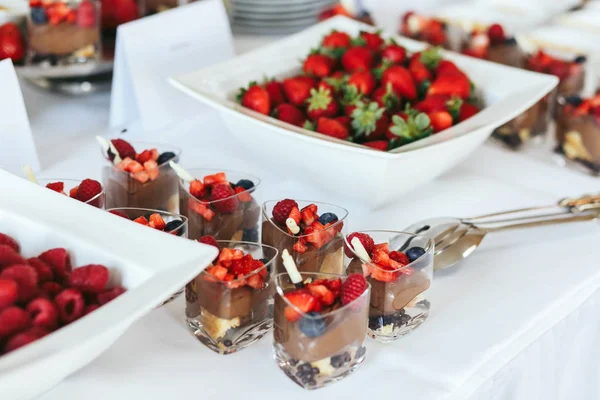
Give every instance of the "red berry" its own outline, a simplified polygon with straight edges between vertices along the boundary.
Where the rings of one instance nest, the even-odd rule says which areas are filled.
[[[126,292],[126,289],[122,287],[116,287],[114,288],[106,291],[102,293],[98,294],[97,298],[100,305],[103,305],[109,302]]]
[[[269,96],[270,102],[272,106],[276,106],[285,102],[285,98],[284,98],[282,86],[281,82],[274,80],[265,83],[265,89]]]
[[[290,124],[301,127],[306,120],[306,116],[304,114],[302,110],[291,104],[287,103],[282,103],[277,106],[273,112],[272,115],[276,118],[284,122],[290,123]]]
[[[18,301],[24,302],[29,300],[38,294],[38,274],[34,268],[25,264],[20,265],[13,265],[4,269],[0,275],[0,279],[10,279],[16,282],[18,286]]]
[[[18,284],[14,280],[6,279],[0,279],[0,310],[9,306],[13,305],[17,299],[18,295]]]
[[[133,0],[119,0],[114,2],[115,8],[115,17],[118,24],[123,24],[139,18],[139,12],[137,3]]]
[[[499,44],[505,41],[506,38],[503,27],[499,24],[492,24],[488,29],[488,36],[492,44]]]
[[[76,16],[77,24],[78,25],[83,28],[90,28],[96,26],[96,8],[94,4],[89,0],[85,0],[80,3]]]
[[[108,269],[104,265],[91,264],[74,269],[69,278],[69,285],[85,293],[100,293],[105,289],[110,277]]]
[[[84,315],[87,315],[99,308],[101,306],[98,304],[91,304],[87,305],[84,311]]]
[[[348,276],[342,285],[341,290],[341,300],[342,304],[346,305],[350,303],[361,296],[368,288],[368,284],[366,280],[362,274],[355,273]]]
[[[374,33],[363,31],[361,32],[360,33],[360,37],[365,40],[366,44],[366,46],[370,49],[374,51],[376,51],[383,45],[384,41],[382,37],[381,37],[379,33]]]
[[[374,140],[376,141],[371,141],[363,143],[363,145],[379,151],[387,151],[388,149],[389,144],[387,140]]]
[[[398,251],[393,251],[389,253],[389,258],[403,265],[407,265],[411,262],[410,261],[408,257],[405,253]]]
[[[41,297],[33,300],[27,305],[27,310],[29,313],[33,326],[45,328],[51,331],[55,330],[58,325],[58,312],[56,306],[51,301],[46,298]]]
[[[87,202],[92,199],[98,195],[102,192],[102,185],[98,181],[90,179],[84,179],[79,186],[77,193],[77,199],[83,202]]]
[[[21,250],[20,249],[18,242],[14,239],[6,234],[2,233],[0,233],[0,245],[6,245],[10,247],[17,253]]]
[[[46,188],[50,189],[59,193],[63,193],[64,191],[64,182],[51,182],[46,185]]]
[[[359,232],[354,232],[347,236],[347,242],[351,244],[354,237],[358,238],[369,255],[371,255],[375,246],[374,240],[367,234]],[[350,248],[345,248],[345,252],[347,256],[352,258],[356,256]]]
[[[246,107],[262,114],[268,115],[270,111],[271,105],[269,95],[267,91],[262,87],[256,84],[251,83],[249,89],[241,89],[241,104]]]
[[[10,58],[14,62],[20,61],[25,56],[25,50],[23,38],[17,26],[13,23],[9,22],[2,27],[2,31],[0,33],[0,59]]]
[[[293,208],[298,206],[297,202],[291,199],[285,199],[280,201],[274,206],[272,211],[273,219],[276,223],[284,224],[289,216]]]
[[[350,48],[343,54],[342,58],[342,62],[344,69],[348,72],[362,71],[366,71],[370,70],[373,65],[374,61],[374,56],[372,51],[365,47],[356,46]]]
[[[55,299],[53,298],[65,288],[56,282],[46,282],[41,285],[40,289],[42,295],[50,299]]]
[[[29,315],[26,311],[20,308],[15,306],[11,306],[0,311],[0,338],[4,337],[9,336],[22,331],[29,327],[31,323]]]
[[[332,48],[340,48],[349,47],[351,43],[351,38],[348,34],[344,32],[333,31],[324,37],[322,43],[323,47]]]
[[[317,297],[312,294],[308,289],[300,289],[289,292],[285,294],[285,298],[298,309],[304,313],[320,310],[321,306]],[[285,309],[284,314],[288,321],[292,322],[301,319],[302,315],[291,307],[287,306]]]
[[[129,217],[123,212],[119,210],[110,210],[109,213],[116,215],[120,217],[125,218],[129,220]]]
[[[135,160],[136,152],[132,145],[126,141],[122,139],[112,139],[111,142],[112,143],[119,154],[120,158],[123,159],[128,157]]]
[[[70,289],[65,289],[56,296],[54,300],[58,310],[60,321],[65,324],[73,322],[82,316],[85,308],[85,303],[81,293],[78,289],[68,288]]]
[[[322,117],[317,120],[317,125],[316,132],[332,137],[339,139],[345,140],[349,135],[349,129],[340,120]]]
[[[238,208],[239,202],[239,198],[235,195],[235,191],[231,187],[231,185],[227,184],[219,184],[212,187],[211,196],[211,205],[218,211],[222,213],[232,213]]]
[[[310,54],[306,59],[303,64],[303,71],[306,75],[320,77],[322,78],[330,75],[336,60],[322,54]]]
[[[53,273],[51,268],[48,264],[37,257],[32,257],[27,260],[27,263],[35,269],[38,275],[38,279],[39,283],[49,282],[53,280]]]
[[[71,271],[71,263],[69,255],[65,248],[55,248],[47,251],[39,255],[39,258],[43,261],[47,263],[51,266],[56,277],[61,278],[66,278]]]
[[[12,265],[19,264],[25,264],[26,260],[15,251],[13,247],[6,245],[0,244],[0,268],[5,267]]]
[[[16,334],[9,339],[6,343],[4,350],[7,353],[13,351],[17,349],[33,342],[41,338],[49,333],[48,331],[42,328],[38,327],[33,327],[25,331],[17,334]]]
[[[214,237],[209,235],[204,235],[206,236],[203,236],[198,239],[198,242],[216,247],[218,249],[220,249],[217,241]]]

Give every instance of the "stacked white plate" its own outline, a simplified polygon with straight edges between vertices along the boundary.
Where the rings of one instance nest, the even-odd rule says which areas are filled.
[[[296,32],[316,23],[320,12],[338,2],[334,0],[230,0],[230,12],[232,27],[236,33],[257,34],[269,34],[282,35]]]

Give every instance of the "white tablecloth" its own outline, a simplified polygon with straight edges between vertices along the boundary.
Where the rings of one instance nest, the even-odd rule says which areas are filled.
[[[154,311],[134,325],[120,340],[99,358],[44,395],[41,400],[86,399],[109,399],[219,398],[224,399],[255,398],[320,399],[370,397],[414,400],[445,399],[512,399],[600,399],[599,360],[600,319],[596,310],[600,302],[599,239],[598,227],[590,224],[577,228],[559,228],[510,236],[503,234],[486,238],[482,248],[459,267],[436,275],[431,297],[432,311],[428,321],[417,330],[394,344],[383,345],[369,339],[367,360],[353,376],[316,392],[304,392],[281,373],[271,357],[271,336],[236,354],[220,357],[195,340],[183,327],[182,301]],[[207,166],[250,171],[264,180],[257,196],[261,199],[292,197],[329,201],[350,209],[349,229],[402,228],[424,217],[449,215],[466,216],[523,206],[548,204],[564,196],[598,191],[598,180],[486,145],[445,175],[398,201],[395,206],[374,212],[330,193],[320,193],[311,186],[312,176],[301,182],[287,177],[284,168],[271,168],[267,160],[256,160],[239,147],[223,127],[217,115],[209,112],[162,133],[160,139],[183,147],[182,165]],[[102,160],[92,135],[105,132],[108,115],[108,94],[97,94],[83,99],[57,97],[23,85],[23,90],[46,177],[99,177]]]

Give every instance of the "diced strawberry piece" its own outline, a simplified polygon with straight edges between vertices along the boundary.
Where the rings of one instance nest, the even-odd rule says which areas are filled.
[[[338,279],[327,280],[323,283],[334,295],[335,299],[340,294],[342,283],[341,278],[336,278]]]
[[[411,262],[410,261],[406,254],[402,252],[398,251],[393,251],[389,253],[389,257],[393,260],[397,262],[402,265],[402,266],[407,265]]]
[[[314,285],[308,285],[309,291],[320,300],[323,305],[328,306],[332,304],[335,300],[334,294],[324,285]]]
[[[38,276],[36,270],[32,267],[26,264],[17,264],[5,268],[0,274],[0,279],[6,279],[15,281],[18,286],[18,301],[25,302],[35,297],[38,293]]]
[[[0,279],[0,310],[7,307],[12,306],[16,302],[18,295],[18,283],[11,279]]]
[[[297,224],[299,224],[302,218],[300,211],[298,208],[299,207],[293,207],[291,210],[289,215],[288,218],[292,218]]]
[[[0,233],[0,245],[6,245],[10,247],[16,252],[18,253],[20,251],[20,247],[17,241],[10,236],[6,234],[2,233]]]
[[[110,289],[104,292],[97,295],[97,299],[100,305],[103,305],[109,302],[126,292],[126,289],[122,287],[119,286],[112,289]]]
[[[155,148],[154,148],[150,150],[151,152],[151,158],[149,158],[153,161],[157,161],[160,156],[160,155],[159,151]]]
[[[218,265],[216,266],[210,267],[205,270],[207,273],[215,277],[220,280],[222,280],[227,276],[228,272],[227,268]]]
[[[132,174],[132,176],[133,178],[141,183],[146,183],[150,178],[150,176],[148,172],[144,171],[140,171]]]
[[[386,266],[381,266],[377,267],[369,265],[369,272],[371,277],[376,280],[383,282],[394,282],[397,278],[398,274],[399,273],[385,270]]]
[[[105,266],[96,264],[92,264],[80,267],[73,270],[69,277],[69,285],[85,293],[99,293],[104,291],[109,280],[110,276],[109,270]]]
[[[8,245],[0,244],[0,269],[11,265],[20,264],[26,264],[26,260],[18,253],[14,249],[14,248]]]
[[[284,296],[288,301],[302,312],[306,313],[317,310],[320,306],[318,299],[306,289],[298,289],[300,290],[295,290],[284,295]],[[303,315],[290,306],[285,308],[284,314],[287,320],[291,322],[298,321]]]
[[[58,311],[55,305],[51,301],[46,298],[41,297],[33,300],[27,305],[27,310],[29,313],[33,326],[45,328],[51,331],[55,330],[58,325]]]
[[[230,289],[233,289],[241,287],[245,285],[246,283],[246,279],[235,279],[234,275],[232,274],[227,274],[223,280],[225,282],[225,286]]]
[[[63,278],[67,277],[71,270],[71,263],[69,255],[65,248],[54,248],[56,249],[51,249],[39,255],[39,258],[43,261],[49,264],[53,270],[55,277]]]
[[[159,230],[164,230],[166,224],[161,215],[157,213],[155,213],[150,215],[149,222],[149,226]]]
[[[204,177],[204,185],[209,186],[215,185],[218,184],[229,184],[229,183],[224,172],[221,172],[216,174],[210,175]]]
[[[308,210],[303,209],[301,212],[302,220],[304,224],[308,226],[312,224],[315,220],[315,214],[312,213]]]
[[[64,191],[64,182],[51,182],[46,185],[46,188],[50,189],[54,191],[62,194]]]
[[[389,245],[386,241],[385,243],[375,244],[373,247],[373,252],[380,251],[382,251],[386,253],[389,253]]]
[[[27,263],[35,269],[38,275],[38,280],[40,284],[45,282],[52,281],[54,278],[53,274],[52,269],[48,264],[37,257],[32,257],[27,260]]]
[[[38,327],[33,327],[25,331],[17,334],[16,334],[9,339],[6,343],[4,347],[4,352],[8,353],[17,349],[33,342],[41,338],[49,333],[48,331],[42,328]]]
[[[306,252],[307,248],[305,239],[303,238],[301,238],[297,240],[292,247],[293,251],[297,252],[298,253],[302,253]]]
[[[213,211],[204,204],[194,199],[189,199],[188,204],[188,208],[189,208],[194,211],[198,214],[204,217],[207,221],[211,221],[214,216],[215,216],[215,212]]]
[[[206,194],[205,185],[199,180],[196,179],[190,182],[189,191],[191,195],[199,199],[203,198]]]
[[[6,337],[22,331],[26,329],[32,324],[28,313],[24,310],[15,306],[10,306],[0,311],[0,338]]]
[[[151,159],[152,155],[151,151],[149,150],[144,150],[142,153],[138,154],[137,154],[135,158],[138,163],[143,164],[147,161]]]
[[[74,186],[76,187],[71,188],[69,192],[69,197],[77,199],[75,198],[77,198],[79,186]]]
[[[247,279],[247,285],[255,289],[260,289],[264,288],[264,281],[260,274],[257,273],[252,275]]]
[[[141,216],[136,218],[132,221],[146,226],[150,224],[149,223],[147,219],[143,216]]]
[[[251,195],[247,190],[242,187],[239,186],[234,189],[235,193],[239,195],[238,196],[239,201],[244,202],[249,202],[252,200],[252,196]]]

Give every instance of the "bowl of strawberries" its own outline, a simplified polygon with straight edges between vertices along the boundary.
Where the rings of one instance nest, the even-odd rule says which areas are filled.
[[[398,36],[386,35],[372,27],[344,17],[335,17],[273,44],[216,65],[169,79],[174,86],[198,100],[214,107],[222,113],[224,123],[241,144],[251,149],[255,156],[272,161],[282,171],[302,177],[321,176],[314,182],[324,188],[359,200],[372,206],[380,206],[393,201],[406,192],[433,179],[459,162],[486,140],[494,129],[521,113],[554,88],[558,82],[554,77],[523,71],[470,58]],[[361,190],[357,190],[352,183],[361,182]],[[307,162],[306,157],[310,157],[320,162]]]

